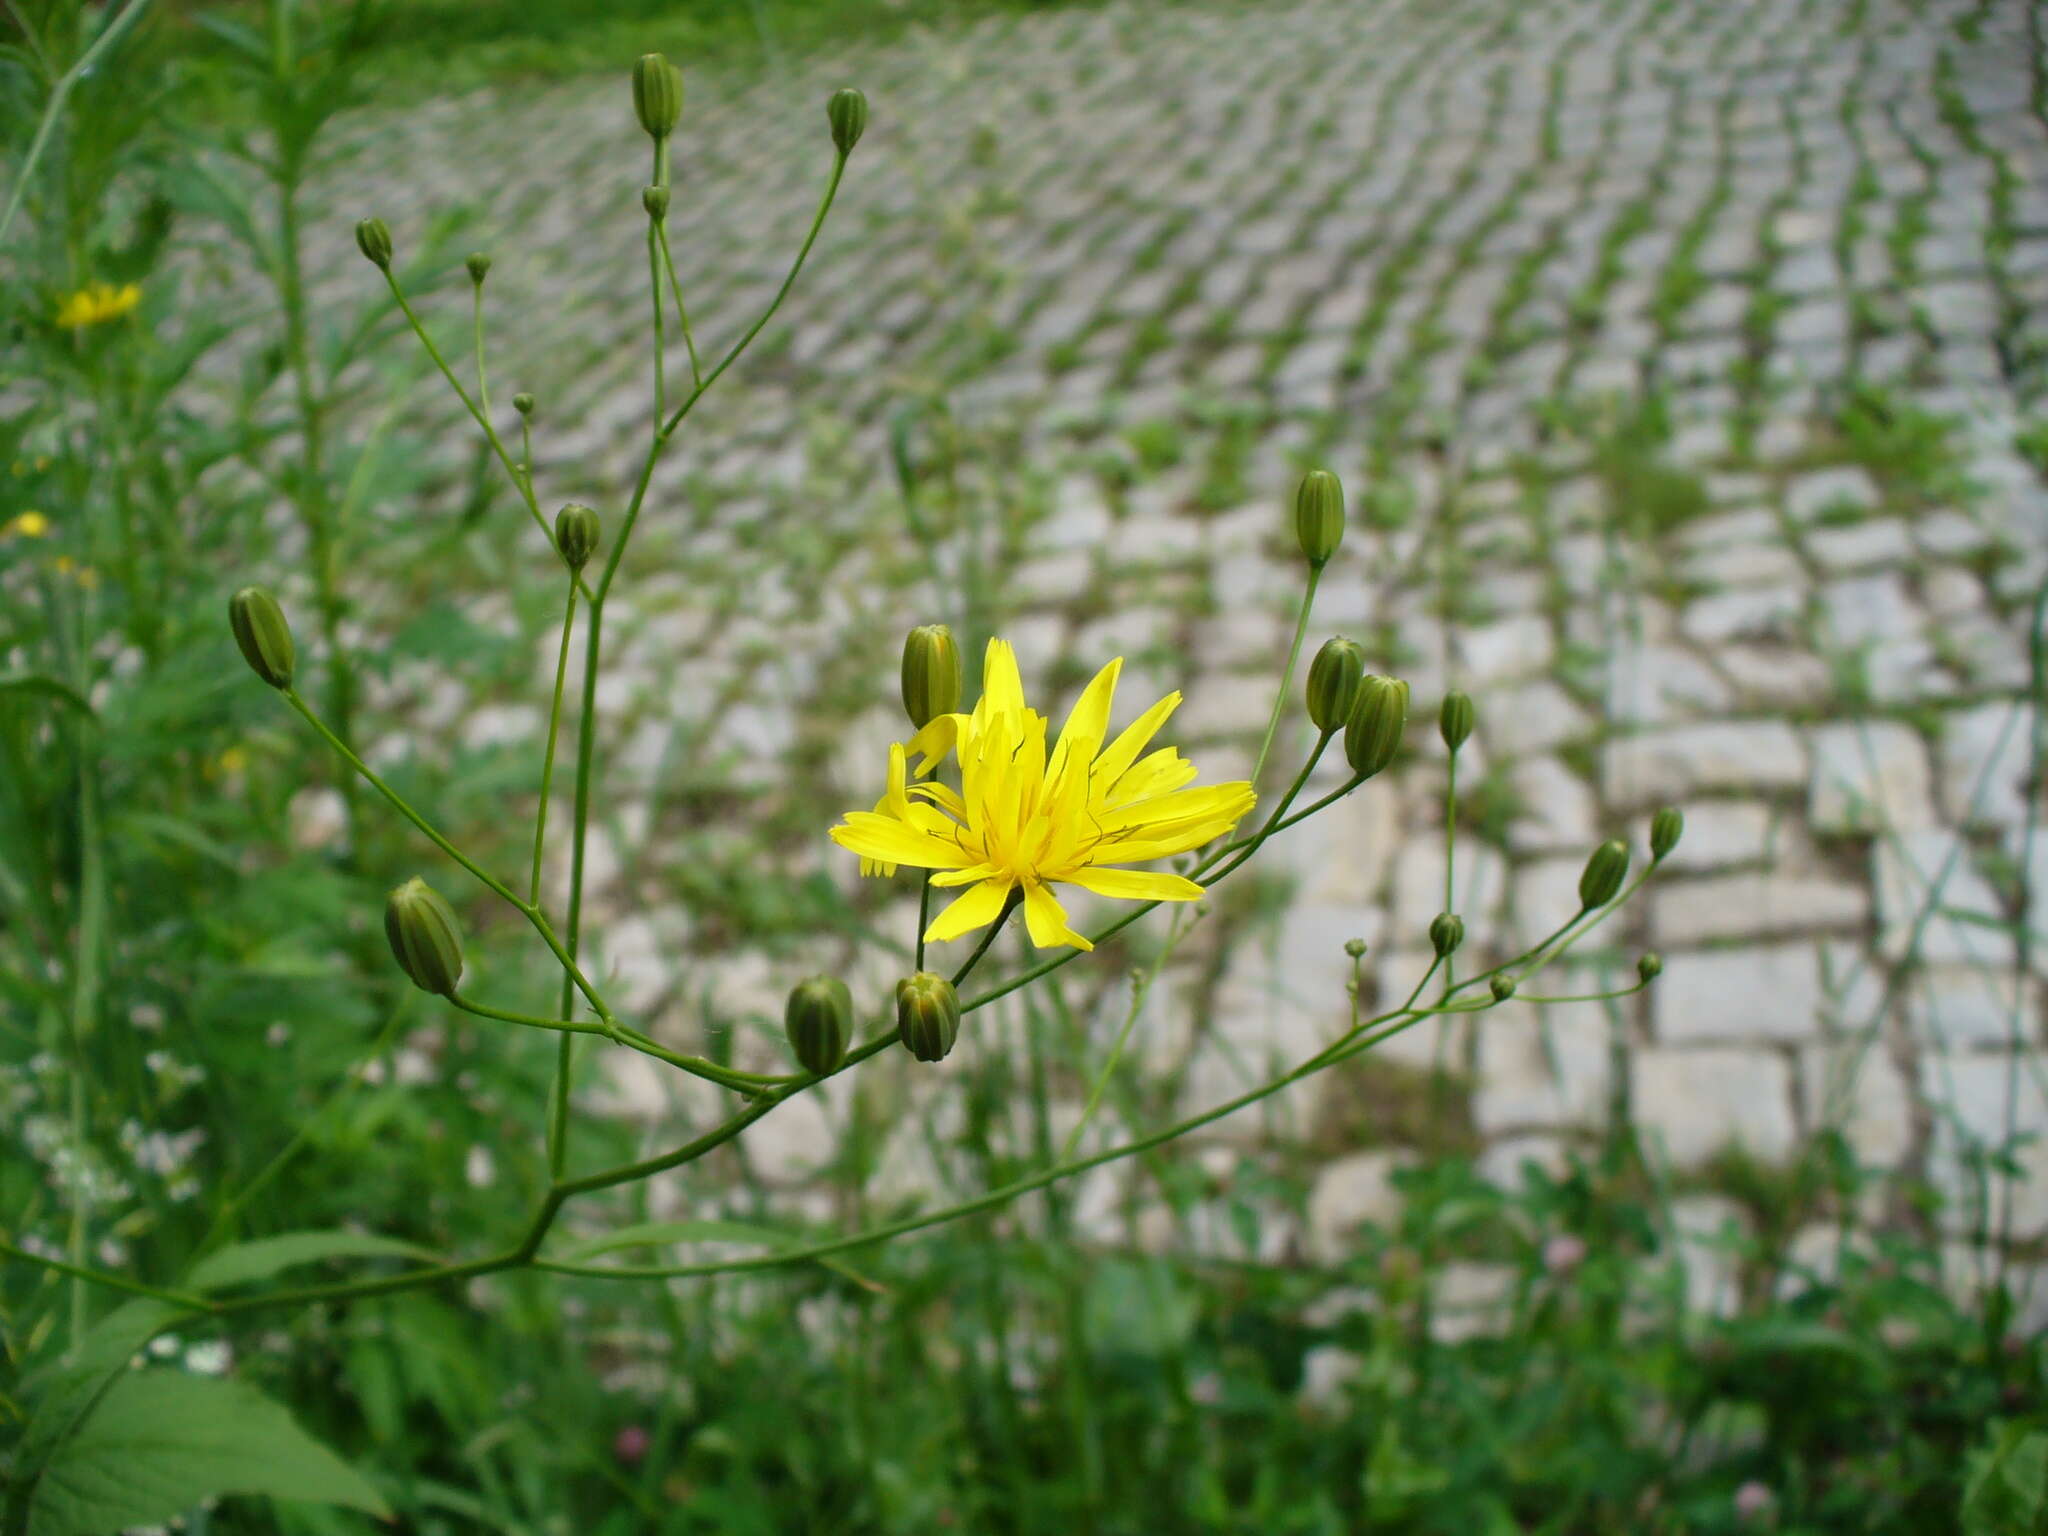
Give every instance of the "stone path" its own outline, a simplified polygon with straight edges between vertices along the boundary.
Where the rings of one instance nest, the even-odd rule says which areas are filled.
[[[1111,654],[1128,656],[1126,710],[1183,687],[1182,739],[1215,777],[1250,765],[1302,578],[1282,507],[1300,465],[1323,461],[1346,477],[1354,518],[1310,633],[1348,632],[1412,679],[1426,714],[1447,683],[1474,693],[1481,725],[1465,768],[1457,901],[1483,954],[1567,916],[1584,852],[1677,801],[1691,828],[1673,864],[1572,981],[1612,984],[1652,945],[1668,967],[1650,996],[1546,1010],[1515,1004],[1452,1032],[1397,1040],[1374,1065],[1225,1124],[1196,1159],[1224,1187],[1244,1148],[1298,1139],[1329,1161],[1300,1218],[1276,1217],[1261,1246],[1333,1256],[1349,1221],[1384,1212],[1401,1141],[1474,1148],[1503,1177],[1628,1111],[1680,1173],[1739,1145],[1775,1164],[1834,1124],[1866,1160],[1969,1193],[1964,1147],[2048,1130],[2041,978],[2048,965],[2048,845],[2029,824],[2031,608],[2048,572],[2042,397],[2048,381],[2048,15],[2019,3],[1331,3],[1061,10],[888,45],[750,86],[691,72],[672,226],[700,336],[729,339],[771,294],[829,169],[825,91],[858,81],[874,113],[812,267],[750,358],[708,399],[655,483],[602,703],[614,767],[601,859],[604,952],[627,999],[677,1039],[700,1039],[707,1015],[743,1025],[742,1058],[773,1050],[764,1024],[795,974],[842,961],[876,998],[903,961],[882,947],[791,953],[830,880],[855,885],[821,835],[828,815],[878,792],[901,629],[923,619],[1012,636],[1039,691],[1071,688]],[[647,326],[637,193],[646,165],[618,80],[467,97],[356,125],[372,150],[337,173],[322,227],[333,303],[366,291],[346,228],[375,211],[415,250],[432,212],[467,207],[473,243],[492,249],[497,390],[534,389],[543,494],[618,507],[647,436]],[[1443,896],[1441,748],[1418,723],[1412,760],[1270,859],[1280,878],[1226,897],[1178,950],[1137,1027],[1145,1110],[1207,1102],[1326,1039],[1346,1015],[1347,938],[1368,940],[1367,997],[1404,994]],[[845,1097],[764,1122],[754,1172],[800,1181],[850,1114],[886,1128],[909,1094],[943,1121],[961,1107],[899,1072],[862,1108]],[[480,741],[530,741],[537,713],[399,678],[378,705]],[[1116,957],[1068,973],[1099,1054],[1129,998]],[[2022,1148],[2017,1230],[2048,1234],[2048,1140]],[[893,425],[921,473],[913,515],[949,539],[937,562],[914,539],[890,464]],[[881,1192],[924,1184],[920,1129],[881,1153]],[[1145,1233],[1146,1181],[1106,1173],[1084,1195],[1108,1226],[1130,1193]],[[909,934],[915,897],[870,884],[856,894],[882,933]],[[674,1103],[628,1073],[618,1101],[673,1126]],[[429,307],[453,334],[467,303],[452,286]],[[449,467],[469,462],[451,416]]]

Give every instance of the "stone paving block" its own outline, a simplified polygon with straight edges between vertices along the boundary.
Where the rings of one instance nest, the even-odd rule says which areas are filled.
[[[1837,1129],[1847,1138],[1861,1164],[1872,1169],[1897,1169],[1913,1148],[1914,1089],[1881,1040],[1852,1040],[1805,1047],[1800,1054],[1803,1115],[1809,1133],[1821,1128]]]
[[[1664,953],[1665,970],[1650,990],[1654,1033],[1661,1044],[1746,1040],[1799,1040],[1819,1032],[1825,999],[1819,954],[1811,944],[1778,943],[1728,948]]]
[[[1605,1017],[1588,1005],[1518,1005],[1512,1002],[1488,1013],[1480,1034],[1478,1075],[1471,1103],[1475,1126],[1488,1140],[1504,1134],[1573,1125],[1597,1128],[1606,1121],[1612,1094],[1612,1031]]]
[[[1953,832],[1933,829],[1887,836],[1874,846],[1872,855],[1881,951],[1893,961],[1912,953],[1922,962],[2000,967],[2012,964],[2015,940],[1997,893],[1977,866],[1974,850]]]
[[[1739,873],[1660,885],[1650,897],[1651,929],[1659,946],[1681,947],[1734,939],[1765,939],[1793,933],[1861,928],[1870,913],[1870,896],[1861,884],[1816,877],[1766,873]]]
[[[1928,1164],[1929,1178],[1948,1200],[1941,1222],[1949,1231],[1969,1231],[2000,1212],[2010,1198],[2013,1235],[2024,1240],[2048,1235],[2048,1104],[2039,1075],[2024,1060],[2002,1054],[1928,1055],[1922,1062],[1921,1094],[1937,1107]],[[1982,1157],[2008,1147],[2008,1138],[2027,1140],[2010,1151],[2020,1171],[2009,1179],[1983,1166]],[[1981,1209],[1988,1197],[1990,1211]]]
[[[1765,792],[1805,787],[1808,774],[1807,753],[1796,731],[1783,720],[1759,719],[1699,723],[1667,727],[1612,740],[1603,748],[1603,782],[1618,804],[1637,809],[1675,802],[1707,789]]]
[[[1792,1111],[1792,1082],[1789,1064],[1776,1052],[1726,1049],[1671,1049],[1659,1047],[1637,1051],[1631,1061],[1631,1109],[1654,1151],[1679,1169],[1697,1168],[1721,1152],[1738,1147],[1769,1162],[1791,1155],[1798,1137]]]
[[[1811,735],[1813,770],[1808,805],[1809,822],[1817,832],[1840,833],[1920,830],[1937,824],[1927,749],[1916,731],[1898,722],[1878,720],[1818,726]]]
[[[1848,508],[1874,509],[1882,503],[1879,488],[1867,470],[1852,466],[1837,467],[1795,474],[1786,484],[1785,509],[1795,523],[1810,524],[1822,515]]]

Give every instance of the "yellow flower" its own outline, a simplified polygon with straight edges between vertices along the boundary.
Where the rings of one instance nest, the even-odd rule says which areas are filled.
[[[56,323],[61,327],[77,329],[113,321],[133,311],[140,303],[141,291],[138,285],[130,283],[117,288],[108,283],[96,282],[69,296],[59,308]]]
[[[69,555],[59,555],[52,564],[59,574],[71,577],[80,587],[89,590],[96,589],[99,583],[99,576],[95,568],[79,564]]]
[[[1195,900],[1203,887],[1177,874],[1106,867],[1156,859],[1194,849],[1235,827],[1256,801],[1247,781],[1189,789],[1197,768],[1168,746],[1139,757],[1181,700],[1170,693],[1104,746],[1121,657],[1102,668],[1077,701],[1049,754],[1046,718],[1026,707],[1014,653],[1006,642],[991,639],[986,652],[983,693],[972,714],[940,715],[909,743],[891,745],[888,789],[874,812],[848,812],[830,836],[863,859],[863,872],[891,873],[898,863],[934,870],[933,886],[968,888],[931,921],[925,939],[947,941],[996,921],[1021,899],[1030,938],[1039,946],[1094,947],[1072,928],[1051,885],[1065,882],[1113,899]],[[921,753],[918,777],[928,774],[949,749],[958,757],[962,789],[909,780],[908,751]]]
[[[0,538],[9,537],[41,538],[48,535],[51,521],[40,511],[31,509],[23,512],[0,527]]]

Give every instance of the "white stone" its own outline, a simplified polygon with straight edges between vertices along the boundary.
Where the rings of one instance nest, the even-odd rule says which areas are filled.
[[[1635,809],[1677,801],[1704,790],[1723,789],[1769,790],[1802,787],[1808,778],[1806,753],[1791,725],[1781,720],[1767,719],[1690,724],[1651,731],[1610,741],[1603,750],[1605,782],[1611,796],[1621,804]]]
[[[1823,513],[1847,506],[1874,508],[1882,501],[1879,489],[1868,471],[1859,467],[1841,466],[1796,475],[1787,483],[1785,504],[1788,515],[1797,523],[1810,523]]]
[[[1524,683],[1485,691],[1477,697],[1475,739],[1499,760],[1542,751],[1591,734],[1594,723],[1589,713],[1551,679],[1541,678]]]
[[[1995,891],[1975,866],[1969,845],[1953,832],[1933,829],[1890,836],[1875,844],[1872,856],[1880,929],[1880,952],[1895,961],[1912,951],[1922,962],[2011,966],[2015,941]]]
[[[1766,939],[1804,930],[1860,927],[1869,916],[1869,896],[1862,886],[1823,878],[1751,872],[1664,884],[1652,890],[1650,901],[1652,929],[1659,946],[1676,947],[1733,939]]]
[[[1309,1197],[1307,1243],[1313,1261],[1331,1265],[1343,1263],[1355,1254],[1357,1228],[1366,1223],[1389,1227],[1398,1221],[1403,1201],[1393,1182],[1394,1173],[1413,1164],[1412,1154],[1396,1150],[1374,1150],[1350,1155],[1326,1164],[1317,1175]]]
[[[1503,1137],[1488,1144],[1476,1160],[1476,1170],[1482,1179],[1503,1190],[1515,1191],[1523,1188],[1530,1166],[1550,1179],[1562,1179],[1571,1169],[1571,1155],[1567,1142],[1560,1136],[1545,1134],[1517,1134]]]
[[[1829,724],[1816,728],[1812,735],[1813,769],[1809,799],[1809,822],[1817,832],[1839,833],[1917,830],[1936,825],[1931,772],[1924,743],[1912,728],[1894,721],[1874,720]]]
[[[1468,1263],[1447,1264],[1432,1276],[1430,1331],[1436,1342],[1449,1344],[1498,1332],[1505,1322],[1518,1275],[1509,1265]]]
[[[1702,1041],[1795,1040],[1818,1033],[1824,996],[1818,951],[1810,944],[1777,944],[1665,954],[1665,971],[1650,987],[1656,1038],[1671,1045]]]
[[[1855,1151],[1864,1167],[1889,1169],[1898,1167],[1912,1148],[1914,1107],[1908,1081],[1881,1042],[1850,1040],[1806,1048],[1801,1054],[1801,1080],[1805,1119],[1810,1132],[1826,1127],[1841,1130]]]
[[[1469,676],[1477,682],[1541,672],[1548,667],[1556,648],[1549,621],[1540,614],[1531,614],[1461,631],[1460,648]]]
[[[2012,971],[1981,966],[1933,964],[1918,970],[1908,983],[1902,1012],[1915,1039],[1940,1050],[2006,1045],[2014,1039],[2016,1026],[2019,1043],[2027,1049],[2042,1045],[2043,1001],[2038,983],[2029,978],[2016,992]]]
[[[1589,787],[1557,757],[1532,757],[1516,762],[1509,771],[1509,782],[1523,813],[1510,825],[1509,845],[1518,853],[1589,849],[1596,842],[1597,804]]]
[[[1411,842],[1404,845],[1396,857],[1392,930],[1398,942],[1419,941],[1426,934],[1430,921],[1445,909],[1445,852],[1439,836]],[[1468,932],[1483,931],[1498,908],[1505,888],[1506,863],[1498,851],[1461,837],[1457,850],[1451,910],[1464,917]]]
[[[1479,1071],[1471,1102],[1475,1126],[1485,1138],[1532,1128],[1600,1124],[1606,1119],[1612,1087],[1612,1030],[1599,1010],[1585,1006],[1540,1008],[1510,1002],[1487,1013],[1479,1035]]]
[[[1772,813],[1766,806],[1748,801],[1703,800],[1684,805],[1685,829],[1679,844],[1664,860],[1663,869],[1669,873],[1696,873],[1759,861],[1765,857],[1771,843]]]
[[[1938,1105],[1928,1167],[1931,1180],[1949,1199],[1942,1223],[1951,1230],[1969,1231],[1985,1216],[1995,1219],[2010,1194],[2014,1236],[2025,1240],[2048,1235],[2048,1105],[2040,1074],[2027,1063],[2003,1054],[1948,1056],[1931,1053],[1922,1063],[1922,1093]],[[2015,1138],[2031,1138],[2010,1150],[2020,1175],[2012,1181],[1993,1173],[1983,1181],[1969,1154],[1990,1155],[2006,1145],[2009,1130]],[[1987,1198],[1991,1206],[1986,1213],[1979,1203]],[[2013,1119],[2008,1127],[2008,1095]]]
[[[1670,1213],[1675,1233],[1677,1262],[1683,1267],[1687,1310],[1697,1316],[1731,1317],[1740,1305],[1740,1259],[1748,1240],[1748,1216],[1736,1202],[1719,1195],[1697,1194],[1674,1200]]]
[[[1632,1058],[1632,1114],[1648,1143],[1679,1169],[1696,1168],[1727,1148],[1739,1146],[1768,1161],[1788,1157],[1796,1144],[1791,1077],[1787,1063],[1774,1052],[1725,1049],[1650,1049],[1638,1050]]]
[[[2018,703],[1991,703],[1952,714],[1945,720],[1940,740],[1940,785],[1943,808],[1952,823],[1967,825],[2023,823],[2026,815],[2025,777],[2028,771],[2033,711]]]
[[[1764,638],[1788,638],[1796,636],[1807,598],[1803,586],[1787,585],[1736,588],[1699,597],[1686,604],[1680,624],[1682,635],[1700,645],[1717,645],[1741,637]]]

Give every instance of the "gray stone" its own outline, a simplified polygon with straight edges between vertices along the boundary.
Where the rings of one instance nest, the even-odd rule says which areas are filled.
[[[1706,1041],[1797,1040],[1813,1035],[1819,1028],[1824,1000],[1819,956],[1811,944],[1781,943],[1665,954],[1665,971],[1651,987],[1654,1028],[1660,1043],[1675,1045]]]
[[[1924,829],[1937,823],[1927,751],[1917,732],[1898,722],[1875,720],[1820,726],[1812,733],[1813,771],[1808,804],[1809,821],[1816,831],[1831,833],[1865,833]]]
[[[1793,728],[1781,720],[1762,719],[1691,724],[1664,728],[1610,741],[1603,750],[1603,778],[1610,794],[1622,805],[1639,808],[1681,800],[1702,791],[1719,789],[1766,790],[1802,788],[1808,775],[1806,752]]]
[[[1780,1055],[1765,1051],[1651,1048],[1635,1052],[1631,1065],[1631,1110],[1650,1147],[1678,1169],[1696,1168],[1725,1150],[1738,1146],[1765,1160],[1787,1157],[1796,1145],[1790,1068]]]

